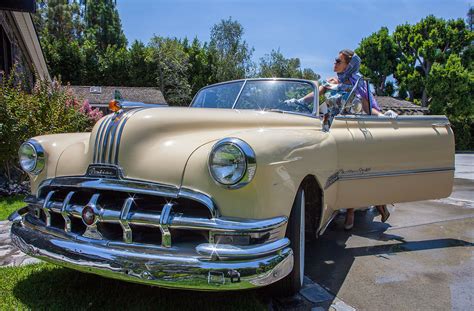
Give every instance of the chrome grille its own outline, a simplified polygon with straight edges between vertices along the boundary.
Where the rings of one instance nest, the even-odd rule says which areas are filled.
[[[46,227],[52,227],[63,230],[67,233],[79,234],[90,238],[129,243],[159,244],[163,247],[171,247],[173,242],[190,239],[200,242],[207,242],[209,238],[209,230],[205,226],[199,227],[200,223],[205,223],[213,217],[208,208],[201,203],[188,198],[171,198],[162,196],[128,192],[68,187],[43,186],[35,202],[30,202],[32,216],[38,214],[36,209],[40,210],[39,217]],[[91,208],[94,212],[96,223],[87,225],[83,220],[83,213],[87,207]]]

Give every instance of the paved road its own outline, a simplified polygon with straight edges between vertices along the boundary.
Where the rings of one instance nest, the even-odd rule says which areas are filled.
[[[325,289],[336,300],[317,303],[312,306],[342,310],[348,310],[352,307],[359,310],[474,310],[474,154],[456,155],[456,170],[454,190],[450,197],[445,199],[398,204],[389,208],[391,216],[387,224],[381,223],[375,211],[357,212],[354,229],[348,233],[342,230],[343,217],[336,220],[321,239],[307,244],[306,275]],[[333,303],[337,301],[345,303],[339,308]],[[318,288],[314,292],[324,293],[324,289]]]

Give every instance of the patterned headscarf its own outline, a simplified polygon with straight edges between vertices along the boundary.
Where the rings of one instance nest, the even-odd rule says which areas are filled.
[[[347,83],[346,81],[350,79],[348,78],[353,78],[358,79],[360,75],[359,71],[361,63],[361,59],[358,55],[354,53],[346,69],[341,73],[337,73],[338,78],[340,83]]]

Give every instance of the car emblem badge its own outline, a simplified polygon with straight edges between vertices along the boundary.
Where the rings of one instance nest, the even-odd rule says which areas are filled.
[[[94,226],[97,221],[97,217],[92,207],[87,205],[87,206],[84,207],[82,211],[82,219],[84,224],[88,226]]]

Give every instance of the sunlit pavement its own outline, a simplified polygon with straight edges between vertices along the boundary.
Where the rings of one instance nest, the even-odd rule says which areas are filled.
[[[322,310],[326,309],[347,310],[474,310],[474,304],[474,163],[474,154],[456,155],[456,169],[454,190],[450,197],[445,199],[399,204],[388,207],[392,215],[384,225],[375,211],[356,212],[355,227],[350,233],[343,230],[343,216],[337,219],[320,239],[306,244],[306,277],[317,284],[311,285],[315,289],[304,289],[299,297],[300,303],[283,301],[275,304],[283,309],[307,309]]]

